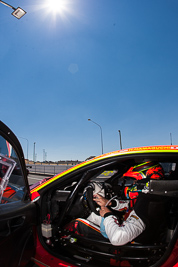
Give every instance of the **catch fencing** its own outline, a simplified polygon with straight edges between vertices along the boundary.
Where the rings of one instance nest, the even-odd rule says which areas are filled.
[[[30,174],[37,174],[41,175],[39,174],[46,175],[55,175],[64,171],[74,166],[74,165],[69,164],[63,165],[45,165],[31,164],[27,164],[26,166]]]

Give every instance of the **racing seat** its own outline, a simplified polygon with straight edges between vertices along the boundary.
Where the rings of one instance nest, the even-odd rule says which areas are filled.
[[[167,226],[164,232],[161,233],[161,237],[155,241],[151,243],[142,243],[132,242],[127,244],[123,246],[114,246],[110,243],[108,239],[100,240],[92,238],[85,237],[80,235],[69,232],[63,233],[63,237],[60,243],[71,256],[76,259],[80,259],[81,261],[85,262],[85,266],[118,266],[137,267],[160,266],[156,263],[162,261],[169,256],[169,248],[174,245],[177,239],[178,235],[178,214],[177,210],[178,206],[177,201],[175,203],[175,199],[172,199],[172,206],[169,212],[169,218]],[[120,264],[124,262],[125,265]]]

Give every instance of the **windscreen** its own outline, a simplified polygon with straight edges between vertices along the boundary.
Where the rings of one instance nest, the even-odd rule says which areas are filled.
[[[0,203],[3,204],[11,202],[20,200],[23,198],[24,192],[24,187],[25,183],[20,164],[19,159],[13,147],[4,137],[0,135]]]
[[[9,181],[9,179],[16,165],[16,163],[13,159],[5,157],[4,155],[0,153],[0,201],[1,201],[4,191],[6,188]]]

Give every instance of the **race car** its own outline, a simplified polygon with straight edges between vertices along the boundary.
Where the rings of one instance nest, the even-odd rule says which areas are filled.
[[[22,149],[18,140],[11,130],[2,122],[0,122],[0,195],[1,199],[0,212],[0,247],[1,251],[0,266],[8,267],[25,266],[82,266],[100,266],[155,267],[160,266],[165,267],[178,266],[178,146],[149,146],[124,149],[92,158],[52,177],[45,178],[29,187],[27,177],[27,172]],[[99,214],[100,208],[93,199],[93,195],[99,193],[109,201],[115,198],[122,200],[128,200],[129,193],[133,193],[132,187],[136,188],[137,193],[148,194],[151,200],[156,196],[166,199],[168,204],[165,209],[165,219],[166,225],[164,230],[160,227],[153,231],[149,242],[144,238],[141,243],[134,240],[120,246],[111,244],[108,238],[100,239],[79,234],[70,230],[65,226],[79,218],[87,219],[91,213]],[[164,171],[163,179],[141,180],[134,180],[125,176],[132,166],[140,166],[144,162],[158,162]],[[116,215],[122,224],[127,211],[123,210]],[[159,211],[155,211],[155,216],[159,213]]]

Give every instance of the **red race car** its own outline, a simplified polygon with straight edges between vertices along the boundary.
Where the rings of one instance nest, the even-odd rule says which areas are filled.
[[[27,172],[22,149],[19,142],[14,134],[4,123],[0,122],[0,196],[1,200],[0,211],[0,247],[1,251],[0,266],[6,267],[27,266],[49,266],[53,267],[58,266],[96,266],[159,267],[178,266],[178,146],[150,146],[126,149],[105,154],[91,159],[73,167],[53,177],[43,179],[39,182],[29,187],[27,177]],[[85,227],[96,228],[87,223],[92,214],[104,218],[115,219],[118,223],[115,232],[111,235],[116,237],[119,227],[125,228],[131,213],[139,211],[138,206],[145,216],[145,221],[143,217],[144,226],[139,235],[122,244],[119,239],[114,243],[110,237],[110,228],[105,228],[106,236],[102,234],[101,224],[97,229],[97,235],[91,235],[86,232],[81,233],[76,226],[78,221],[85,222]],[[106,200],[106,208],[112,211],[110,217],[103,217],[97,197]],[[112,210],[112,205],[115,200],[128,203],[128,209]],[[142,203],[138,205],[140,196],[144,196]],[[136,236],[136,232],[132,231],[132,236]],[[164,201],[165,205],[158,206]],[[138,214],[142,219],[142,212]],[[131,216],[136,219],[137,215]]]

